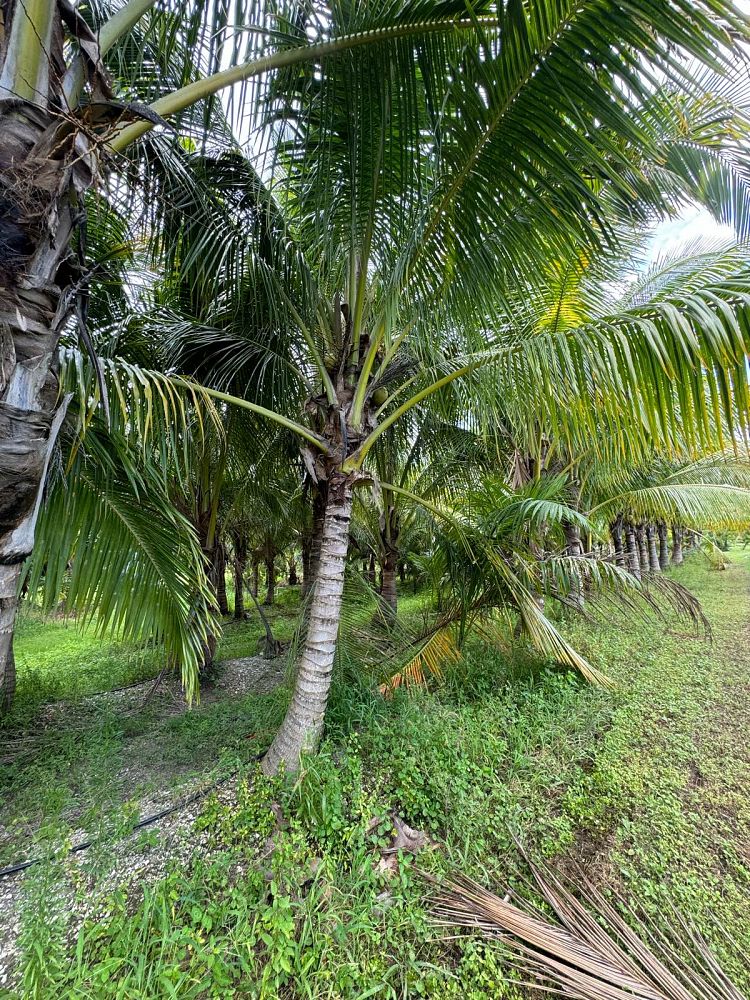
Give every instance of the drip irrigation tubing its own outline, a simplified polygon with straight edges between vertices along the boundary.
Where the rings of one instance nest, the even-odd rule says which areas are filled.
[[[238,772],[236,770],[230,774],[221,778],[204,788],[194,793],[172,806],[145,817],[134,824],[131,829],[131,834],[187,807],[235,777]],[[25,870],[42,861],[42,858],[34,858],[0,869],[0,878],[18,873]],[[91,839],[74,845],[68,851],[69,855],[75,854],[91,847],[97,842],[96,838]],[[251,760],[259,761],[263,757],[265,752],[251,756]]]

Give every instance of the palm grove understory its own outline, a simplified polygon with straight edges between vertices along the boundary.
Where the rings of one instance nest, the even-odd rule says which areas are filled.
[[[0,27],[0,686],[9,704],[14,684],[12,638],[21,584],[53,607],[61,597],[115,631],[161,642],[192,693],[216,646],[227,560],[232,560],[240,616],[248,566],[266,569],[270,601],[280,560],[301,556],[307,593],[293,698],[264,766],[294,768],[322,733],[349,577],[382,566],[380,624],[398,648],[396,573],[432,587],[436,612],[425,634],[405,642],[405,673],[454,652],[468,628],[507,610],[540,653],[607,681],[563,640],[546,611],[545,598],[579,608],[603,594],[700,614],[690,596],[656,576],[666,561],[667,524],[679,559],[681,531],[747,522],[750,472],[742,457],[750,408],[746,360],[750,328],[748,90],[740,55],[748,21],[726,0],[601,0],[314,2],[95,3],[81,10],[67,0],[3,0]],[[649,229],[695,201],[736,232],[732,245],[706,246],[644,268]]]

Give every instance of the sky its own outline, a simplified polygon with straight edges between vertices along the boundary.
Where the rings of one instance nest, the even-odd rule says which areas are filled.
[[[734,234],[731,227],[721,225],[714,220],[708,211],[696,205],[685,207],[678,217],[660,224],[655,230],[649,253],[650,260],[654,260],[668,253],[673,253],[681,247],[686,246],[698,240],[715,241],[732,239]],[[735,0],[737,7],[750,16],[750,0]]]
[[[732,240],[734,235],[732,227],[717,223],[707,210],[696,205],[692,205],[684,208],[676,218],[662,223],[656,227],[647,256],[650,262],[699,241],[714,242]]]

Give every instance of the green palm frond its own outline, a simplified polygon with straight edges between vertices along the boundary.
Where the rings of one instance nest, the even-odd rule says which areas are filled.
[[[538,421],[549,429],[550,436],[571,442],[579,452],[603,439],[617,443],[621,455],[633,456],[656,439],[668,453],[692,452],[725,447],[734,431],[741,432],[747,426],[750,412],[745,356],[750,348],[750,281],[744,272],[730,280],[662,300],[654,301],[555,335],[544,333],[508,349],[502,363],[503,379],[520,407],[524,396],[535,405]]]
[[[221,416],[213,400],[199,384],[187,379],[174,377],[159,371],[145,369],[118,358],[105,358],[99,360],[110,401],[110,429],[142,454],[157,458],[164,482],[171,472],[185,478],[194,461],[194,444],[206,435],[223,435]],[[100,401],[99,381],[95,378],[91,361],[78,351],[66,350],[61,353],[60,384],[68,391],[73,393],[77,401],[75,412],[77,434],[82,440],[98,416]]]
[[[68,470],[53,477],[39,521],[34,552],[25,570],[31,592],[42,591],[44,608],[52,611],[62,598],[67,609],[78,612],[82,621],[94,620],[100,629],[129,640],[150,641],[163,647],[165,661],[179,667],[188,697],[197,696],[197,674],[207,636],[214,627],[202,551],[191,525],[178,513],[164,488],[161,470],[133,453],[128,441],[99,427],[89,427],[83,444],[78,444]]]
[[[607,519],[623,512],[633,519],[662,520],[700,529],[743,528],[750,522],[750,489],[717,483],[664,483],[631,490],[614,496],[603,502],[591,511],[591,515]]]

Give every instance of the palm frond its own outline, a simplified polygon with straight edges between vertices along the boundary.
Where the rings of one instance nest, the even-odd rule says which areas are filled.
[[[639,916],[632,905],[617,896],[610,900],[580,872],[574,879],[566,878],[545,866],[529,863],[536,888],[555,917],[551,917],[516,891],[502,898],[462,874],[456,874],[436,890],[432,911],[439,926],[466,927],[504,945],[509,979],[514,985],[584,1000],[626,1000],[636,998],[643,1000],[745,1000],[700,933],[669,903],[658,922]]]
[[[61,599],[67,609],[78,612],[80,622],[93,620],[101,630],[129,640],[153,643],[163,648],[165,661],[179,667],[188,697],[197,696],[197,672],[208,635],[215,627],[210,609],[213,604],[206,578],[203,554],[191,524],[176,511],[171,497],[165,490],[161,470],[141,456],[134,455],[128,441],[101,428],[89,427],[83,444],[77,441],[67,474],[60,471],[52,478],[38,524],[34,552],[24,570],[31,592],[41,591],[44,608],[53,611]]]
[[[429,676],[440,683],[444,677],[444,669],[448,665],[460,662],[461,654],[448,626],[437,630],[423,642],[419,648],[400,669],[379,686],[382,694],[391,695],[398,687],[424,687]]]
[[[598,505],[591,513],[607,519],[622,512],[633,519],[660,520],[703,529],[741,528],[750,523],[750,489],[726,484],[697,482],[693,483],[667,483],[636,488],[614,496]]]

